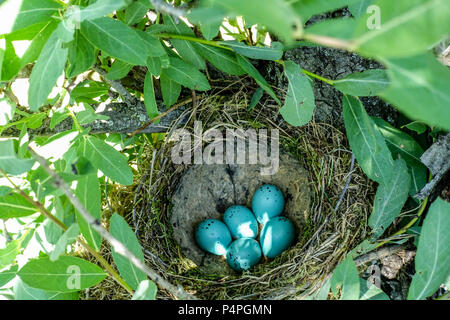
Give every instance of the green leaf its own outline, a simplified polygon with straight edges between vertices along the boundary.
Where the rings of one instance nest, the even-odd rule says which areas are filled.
[[[119,10],[127,4],[127,0],[101,0],[94,3],[84,8],[79,11],[74,11],[72,15],[77,15],[79,16],[75,19],[79,22],[86,20],[93,20],[104,16],[116,10]]]
[[[339,18],[323,20],[316,22],[311,25],[307,27],[305,31],[310,34],[318,35],[335,38],[350,40],[353,38],[357,24],[356,20],[345,17],[343,18]]]
[[[194,23],[200,26],[200,29],[205,39],[211,40],[219,34],[219,29],[226,14],[224,10],[219,8],[203,7],[198,7],[191,10],[188,15],[188,20],[192,23]]]
[[[211,0],[211,2],[215,7],[222,8],[228,11],[229,14],[236,15],[243,15],[248,25],[256,24],[265,26],[271,31],[282,38],[286,41],[292,40],[295,34],[300,32],[302,28],[302,23],[300,18],[297,14],[287,2],[283,0],[248,0],[244,1],[238,0]]]
[[[193,66],[185,62],[180,59],[170,57],[170,64],[168,68],[164,72],[165,75],[174,81],[193,90],[202,91],[206,91],[210,89],[210,86],[208,81],[204,74],[202,73]]]
[[[282,58],[283,52],[280,47],[265,47],[249,46],[244,44],[237,41],[221,41],[220,44],[228,47],[233,49],[237,53],[244,56],[254,59],[265,60],[270,60],[274,61]]]
[[[7,243],[6,247],[2,249],[0,249],[0,270],[8,266],[14,262],[16,258],[17,255],[19,254],[20,246],[22,239],[17,239]]]
[[[393,59],[384,61],[388,68],[387,72],[391,81],[391,84],[388,89],[380,94],[381,97],[392,104],[407,116],[414,120],[420,120],[430,125],[439,127],[443,129],[450,130],[450,112],[447,111],[450,104],[450,92],[448,89],[450,85],[450,72],[447,67],[443,66],[432,54],[428,54],[400,59]]]
[[[18,159],[15,152],[14,148],[14,144],[12,140],[4,140],[0,142],[0,168],[7,173],[13,175],[17,175],[21,174],[30,170],[35,162],[33,159]]]
[[[92,43],[96,47],[113,57],[129,63],[133,65],[138,65],[145,66],[147,57],[149,53],[146,46],[142,46],[142,42],[141,38],[135,30],[120,21],[106,17],[93,20],[86,20],[81,23],[81,32],[86,39]]]
[[[312,16],[318,14],[333,11],[346,6],[353,3],[361,1],[359,0],[332,0],[334,1],[326,0],[297,0],[292,3],[292,6],[296,11],[303,19],[304,22],[308,21]]]
[[[160,78],[160,82],[162,95],[164,103],[167,107],[169,107],[173,105],[178,100],[181,90],[181,85],[176,82],[172,80],[167,76],[165,72],[162,72]]]
[[[148,280],[144,280],[139,283],[139,284],[131,300],[154,300],[156,299],[157,287],[153,281]]]
[[[409,193],[412,196],[421,190],[426,183],[427,179],[427,170],[421,161],[420,158],[424,152],[422,148],[412,137],[396,128],[380,118],[372,117],[372,119],[385,139],[387,145],[391,152],[394,159],[400,158],[404,159],[410,168],[411,180],[411,185]]]
[[[150,7],[145,5],[141,2],[137,1],[132,3],[126,8],[125,13],[125,23],[129,25],[133,25],[138,23],[143,19],[147,12],[149,8]],[[151,2],[147,1],[148,5]]]
[[[79,226],[76,224],[72,224],[62,235],[57,242],[53,251],[49,254],[50,261],[56,261],[61,255],[65,253],[66,249],[67,246],[71,244],[75,241],[79,234]]]
[[[450,230],[450,204],[438,197],[431,205],[423,224],[415,259],[415,267],[416,273],[413,278],[409,289],[408,296],[408,300],[419,300],[427,298],[437,291],[441,284],[445,282],[450,273],[448,267],[450,264],[450,233],[447,231]]]
[[[211,40],[218,35],[222,21],[218,21],[214,23],[206,24],[204,23],[200,24],[200,29],[205,39],[210,40]]]
[[[394,161],[393,173],[391,178],[387,183],[379,184],[375,197],[373,209],[369,221],[369,225],[372,229],[373,235],[376,238],[380,237],[400,213],[408,197],[408,192],[410,188],[411,178],[404,160],[402,158]]]
[[[17,300],[78,300],[80,294],[76,291],[63,293],[58,292],[46,291],[39,289],[33,288],[24,283],[21,279],[17,279],[16,283],[14,287],[14,299]]]
[[[338,286],[341,291],[340,300],[358,300],[360,295],[360,285],[358,272],[355,264],[353,260],[349,256],[334,269],[331,281],[331,288],[333,293],[337,298],[338,294]]]
[[[48,96],[55,85],[58,78],[62,73],[68,56],[68,49],[63,47],[63,41],[58,37],[57,30],[63,26],[60,24],[50,37],[43,48],[35,65],[33,68],[30,78],[30,85],[28,93],[28,98],[30,109],[36,111],[43,105],[45,104]]]
[[[47,257],[31,260],[19,270],[18,275],[24,283],[34,288],[50,291],[67,292],[77,291],[88,288],[97,284],[103,280],[107,275],[100,267],[80,258],[69,256],[60,256],[58,260],[53,262]]]
[[[161,64],[161,58],[159,57],[150,57],[150,55],[147,59],[147,67],[149,72],[155,76],[160,76],[161,74],[162,67]]]
[[[368,20],[374,15],[373,11],[360,17],[359,26],[355,38],[355,46],[360,53],[374,57],[397,57],[414,55],[428,50],[436,43],[448,34],[448,30],[450,30],[450,19],[448,19],[448,13],[450,9],[450,3],[446,0],[399,0],[395,1],[387,0],[378,0],[375,4],[379,10],[381,18],[380,28],[368,29]]]
[[[101,114],[97,114],[93,109],[93,108],[86,104],[85,103],[84,108],[85,110],[77,112],[76,117],[78,121],[81,125],[92,123],[93,121],[100,120],[108,120],[110,116],[106,116]]]
[[[405,127],[409,129],[410,130],[415,131],[418,135],[423,134],[427,129],[427,125],[422,122],[418,121],[414,121],[412,122],[407,124],[401,127],[401,128]]]
[[[107,176],[113,180],[123,185],[131,185],[133,182],[133,173],[128,165],[126,156],[122,154],[103,141],[92,136],[85,136],[81,146],[81,155],[89,159],[94,166],[100,170]]]
[[[55,224],[52,220],[46,219],[43,224],[45,235],[45,239],[50,243],[54,245],[57,243],[63,232],[59,225]],[[54,197],[52,200],[52,205],[51,212],[55,218],[61,221],[64,221],[65,211],[60,197]],[[41,166],[36,171],[46,172]],[[52,180],[51,176],[47,175],[47,181]],[[44,198],[41,194],[40,196],[36,195],[39,200]],[[46,183],[39,183],[38,189],[40,189],[40,186]]]
[[[359,99],[355,97],[343,95],[343,114],[347,137],[351,148],[361,168],[370,179],[380,183],[387,183],[390,179],[392,174],[393,162],[390,152],[383,137],[373,122],[368,115]]]
[[[267,82],[259,72],[251,63],[248,59],[240,55],[237,55],[237,60],[242,69],[252,77],[263,90],[267,92],[277,103],[277,104],[281,105],[280,101],[270,86]]]
[[[252,97],[251,101],[249,105],[248,110],[253,110],[254,108],[258,103],[261,99],[263,95],[263,89],[260,87],[258,87],[254,93]]]
[[[0,273],[0,288],[4,286],[8,283],[13,279],[14,279],[18,270],[18,265],[14,265]]]
[[[0,197],[0,218],[3,219],[22,217],[31,215],[37,212],[37,209],[33,206],[21,196],[15,193],[13,193],[5,196]]]
[[[360,291],[361,291],[359,300],[390,300],[388,296],[379,288],[373,284],[366,280],[362,279],[360,279]]]
[[[74,40],[69,44],[68,51],[68,57],[69,65],[67,69],[67,77],[71,78],[87,70],[92,67],[95,62],[96,56],[96,50],[88,40],[83,36],[79,30],[77,30],[74,36]]]
[[[235,54],[228,51],[220,48],[214,47],[199,43],[194,44],[201,56],[202,56],[206,59],[217,68],[222,71],[226,73],[239,76],[245,74],[245,72],[240,66],[237,61]]]
[[[95,174],[90,174],[78,178],[75,194],[85,209],[96,219],[101,220],[101,196],[99,180]],[[101,241],[101,237],[99,233],[93,229],[93,228],[84,218],[80,212],[76,209],[76,216],[80,232],[91,247],[98,251],[100,249]]]
[[[327,300],[330,291],[331,283],[331,278],[328,278],[327,280],[323,282],[321,287],[319,291],[313,296],[313,300]]]
[[[365,14],[367,9],[374,1],[375,0],[360,0],[358,1],[353,1],[353,3],[349,4],[348,8],[354,17],[358,18]]]
[[[139,260],[144,261],[144,257],[141,246],[134,232],[125,220],[117,214],[114,214],[110,220],[110,230],[111,234],[126,246]],[[137,289],[140,282],[146,280],[147,278],[146,274],[137,268],[126,258],[114,251],[113,248],[112,253],[114,261],[121,275],[128,284],[135,290]]]
[[[139,31],[141,30],[135,30],[144,42],[148,49],[148,57],[158,57],[165,56],[167,55],[166,51],[158,38],[149,32]]]
[[[371,70],[367,70],[362,72],[354,73],[343,78],[333,81],[333,84],[335,88],[345,94],[356,96],[374,96],[385,90],[389,84],[389,81],[385,70],[379,69],[375,69]]]
[[[155,97],[153,82],[153,77],[151,73],[147,72],[144,83],[144,102],[146,109],[148,115],[150,119],[152,119],[159,114]]]
[[[61,4],[55,1],[49,0],[24,0],[20,1],[16,0],[6,0],[0,6],[0,21],[2,21],[0,28],[0,34],[7,34],[19,30],[24,29],[29,26],[39,23],[49,21],[53,15],[58,15],[58,10],[62,9]]]
[[[307,77],[303,74],[301,69],[298,65],[291,61],[286,61],[284,64],[285,69],[284,70],[285,74],[289,81],[287,94],[284,105],[281,109],[280,112],[286,122],[294,126],[302,126],[308,123],[312,118],[315,107],[315,99],[311,83]]]
[[[16,105],[10,101],[6,98],[0,98],[0,126],[4,126],[10,121],[13,119],[15,113]]]
[[[203,58],[198,54],[193,45],[190,41],[177,39],[171,39],[170,41],[181,57],[188,62],[199,69],[205,69],[205,63]],[[185,35],[195,37],[194,33],[184,22],[180,20],[178,24],[174,22],[172,17],[168,16],[164,16],[164,23],[168,26],[173,29],[175,33],[181,35]]]
[[[110,71],[107,73],[106,78],[109,80],[118,80],[123,78],[128,75],[133,66],[133,65],[127,63],[117,59],[118,60],[115,60],[111,67]]]

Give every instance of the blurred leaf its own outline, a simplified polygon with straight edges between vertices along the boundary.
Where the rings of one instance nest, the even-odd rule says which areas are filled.
[[[107,80],[118,80],[123,78],[128,75],[133,66],[133,65],[127,63],[120,60],[116,59],[112,65],[110,70],[106,76]]]
[[[220,44],[231,48],[237,53],[244,56],[254,59],[265,60],[278,60],[282,58],[283,52],[280,47],[265,47],[249,46],[244,44],[237,41],[221,41]]]
[[[68,49],[68,57],[69,65],[67,69],[67,77],[71,78],[89,69],[94,65],[96,58],[96,50],[88,40],[83,36],[79,30],[77,30],[74,36],[74,40],[69,44]]]
[[[362,279],[360,279],[360,287],[361,295],[359,299],[360,300],[390,300],[388,296],[379,288],[377,287],[373,284],[366,280]]]
[[[319,291],[313,296],[313,300],[327,300],[330,291],[331,283],[331,278],[328,278],[322,285]]]
[[[147,57],[149,52],[145,46],[142,46],[142,39],[134,29],[119,21],[106,17],[94,20],[86,20],[81,23],[81,32],[86,39],[92,43],[96,47],[113,57],[129,63],[133,65],[138,65],[145,66]]]
[[[322,20],[314,23],[305,29],[306,32],[312,34],[349,40],[353,38],[357,25],[357,21],[354,19],[346,17],[342,18],[338,18]]]
[[[206,7],[201,7],[202,3],[200,3],[200,7],[195,8],[190,11],[188,15],[188,18],[191,23],[194,23],[200,26],[200,29],[205,39],[210,40],[217,36],[219,32],[219,29],[227,12],[220,8],[214,7],[216,8]]]
[[[372,212],[368,221],[373,233],[373,237],[376,238],[380,237],[400,213],[408,197],[408,192],[410,188],[411,178],[404,160],[402,158],[394,161],[393,173],[390,180],[379,185],[376,193]]]
[[[386,71],[381,69],[371,69],[373,70],[368,70],[351,74],[343,78],[333,81],[335,88],[345,94],[356,96],[374,96],[385,90],[389,84],[389,80],[387,76]]]
[[[100,170],[107,176],[113,180],[123,185],[131,185],[133,182],[133,173],[128,165],[126,156],[122,154],[98,138],[91,136],[85,136],[79,150],[83,156],[89,159],[94,166]]]
[[[30,287],[18,278],[14,287],[14,299],[17,300],[78,300],[79,294],[77,291],[64,293],[48,291],[43,290]]]
[[[115,213],[110,220],[110,233],[127,247],[139,260],[144,261],[144,257],[141,246],[135,234],[129,225],[122,217]],[[134,266],[129,259],[126,258],[119,254],[113,249],[112,253],[114,261],[121,275],[134,291],[137,289],[141,281],[147,280],[146,274]]]
[[[162,72],[160,78],[161,91],[162,93],[164,104],[168,107],[172,106],[178,100],[181,90],[181,85],[171,79],[167,76],[165,72]]]
[[[68,49],[63,47],[63,42],[58,36],[57,31],[62,25],[60,24],[56,30],[52,34],[44,46],[31,73],[30,80],[30,85],[28,93],[28,98],[30,109],[36,111],[43,105],[46,103],[48,96],[55,85],[57,80],[63,72],[66,62],[68,54]]]
[[[16,239],[18,240],[12,240],[11,242],[7,243],[6,247],[2,249],[0,249],[0,270],[8,266],[14,262],[16,258],[16,257],[19,253],[21,241],[21,239]]]
[[[170,64],[168,68],[164,72],[165,75],[174,81],[193,90],[202,91],[206,91],[210,89],[210,86],[208,81],[204,74],[202,73],[193,66],[177,58],[170,57]]]
[[[252,77],[260,87],[264,89],[277,103],[277,104],[281,105],[280,101],[270,86],[264,78],[248,59],[240,55],[237,55],[237,60],[242,69]]]
[[[65,253],[66,249],[66,247],[74,242],[77,238],[79,234],[79,226],[76,224],[72,224],[62,235],[57,242],[53,251],[49,254],[50,261],[56,261],[59,257],[60,256]]]
[[[420,120],[430,125],[436,126],[442,129],[450,130],[450,112],[446,112],[450,103],[450,92],[448,89],[450,85],[450,71],[435,58],[430,52],[424,55],[398,59],[384,60],[391,83],[387,90],[380,94],[381,97],[396,107],[407,116],[414,120]]]
[[[287,94],[284,105],[281,109],[280,112],[286,122],[294,126],[302,126],[308,123],[312,118],[315,107],[315,100],[314,93],[312,89],[311,83],[305,75],[303,75],[301,68],[295,63],[291,61],[286,61],[284,64],[284,72],[289,81]]]
[[[424,152],[420,145],[409,135],[392,126],[388,123],[380,118],[372,117],[372,119],[385,139],[387,145],[391,152],[394,159],[401,158],[405,160],[411,172],[411,185],[409,193],[412,197],[414,195],[422,189],[426,183],[427,179],[427,170],[421,161],[420,158]]]
[[[327,12],[330,12],[346,6],[353,3],[359,2],[361,0],[332,0],[334,1],[326,0],[297,0],[292,3],[292,6],[296,11],[303,19],[304,22],[306,22],[314,15]]]
[[[380,183],[387,183],[390,179],[392,174],[393,162],[391,154],[382,135],[368,115],[359,99],[355,97],[343,95],[343,114],[347,137],[351,148],[359,164],[365,173],[370,179]]]
[[[374,3],[377,7],[381,16],[380,28],[368,29],[368,20],[375,14],[372,12],[362,15],[359,19],[359,26],[355,38],[355,44],[359,52],[365,55],[376,57],[397,57],[414,55],[428,50],[446,35],[450,29],[450,19],[448,19],[448,13],[450,9],[450,3],[446,0],[399,0],[395,1],[389,0],[379,0]]]
[[[348,6],[349,10],[352,14],[354,17],[358,18],[365,14],[367,9],[374,1],[375,0],[360,0],[358,1],[354,1]]]
[[[116,10],[119,10],[127,4],[127,0],[101,0],[94,3],[84,8],[79,11],[74,11],[73,14],[75,17],[75,21],[93,20],[104,16]]]
[[[125,13],[125,23],[129,25],[133,25],[141,21],[144,17],[149,9],[149,6],[144,5],[143,2],[137,1],[132,3],[126,8]],[[149,4],[150,4],[150,1],[145,1]]]
[[[450,255],[450,223],[450,204],[438,197],[431,205],[423,224],[415,259],[415,268],[416,272],[413,278],[409,289],[408,296],[408,300],[419,300],[424,299],[432,295],[447,280],[449,275]]]
[[[35,162],[33,159],[18,159],[15,153],[13,140],[4,140],[0,142],[0,168],[7,173],[13,175],[17,175],[21,174],[30,170]]]
[[[199,69],[205,69],[205,63],[203,58],[198,54],[193,45],[191,41],[176,39],[170,39],[170,41],[173,45],[182,58],[193,65]],[[175,23],[172,17],[168,16],[164,16],[164,23],[168,26],[173,29],[175,33],[181,35],[185,35],[195,37],[194,33],[184,22],[180,20],[178,24]]]
[[[337,266],[333,272],[331,279],[331,288],[334,295],[336,298],[338,295],[338,286],[340,289],[340,300],[358,300],[360,295],[360,285],[358,272],[355,264],[353,260],[349,256]]]
[[[159,114],[155,97],[153,82],[153,77],[151,73],[147,71],[144,83],[144,102],[146,109],[148,115],[151,120]]]
[[[223,49],[210,46],[199,43],[195,43],[195,47],[197,48],[199,53],[213,65],[220,70],[226,73],[239,76],[245,74],[245,72],[240,66],[237,61],[235,54]]]
[[[18,270],[18,265],[14,265],[9,268],[8,269],[1,272],[0,273],[0,288],[4,286],[8,283],[13,279],[14,279]]]
[[[153,281],[148,280],[144,280],[139,283],[139,284],[131,300],[154,300],[156,299],[157,287]]]
[[[18,275],[24,283],[34,288],[50,291],[67,292],[77,291],[88,288],[97,284],[103,280],[107,275],[100,267],[80,258],[69,256],[60,256],[58,260],[53,262],[47,257],[33,259],[28,262],[19,270]]]

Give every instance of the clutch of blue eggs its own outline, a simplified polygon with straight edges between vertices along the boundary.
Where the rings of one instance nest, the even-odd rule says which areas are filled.
[[[258,188],[254,194],[251,202],[252,210],[240,205],[233,205],[226,210],[223,217],[223,222],[216,219],[208,219],[200,223],[197,227],[195,235],[197,244],[204,250],[215,255],[225,255],[229,266],[236,271],[248,270],[259,262],[263,255],[268,258],[273,258],[280,254],[291,246],[295,238],[295,229],[293,224],[288,218],[281,216],[285,203],[283,195],[279,188],[270,184],[265,184]],[[262,226],[258,242],[258,223]]]

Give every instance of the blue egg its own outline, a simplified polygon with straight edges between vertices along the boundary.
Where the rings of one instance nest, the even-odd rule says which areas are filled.
[[[258,224],[254,215],[247,207],[239,205],[233,205],[225,211],[223,220],[229,229],[233,238],[237,239],[242,238],[256,238],[258,231]]]
[[[258,263],[261,258],[261,249],[259,243],[255,240],[251,238],[240,238],[231,243],[228,249],[227,256],[227,261],[230,267],[237,271],[241,271],[249,269]]]
[[[196,230],[195,237],[198,245],[204,250],[210,253],[217,255],[222,255],[226,254],[228,246],[229,246],[232,240],[230,232],[227,227],[224,223],[216,219],[207,219],[199,224]]]
[[[257,189],[253,196],[252,201],[252,210],[256,217],[259,223],[264,224],[270,219],[281,214],[284,208],[284,198],[282,193],[278,187],[269,184],[265,184]]]
[[[291,246],[294,240],[295,236],[295,231],[294,227],[292,223],[288,218],[284,217],[276,217],[271,219],[264,225],[260,235],[260,242],[263,254],[268,258],[273,258],[281,253]]]

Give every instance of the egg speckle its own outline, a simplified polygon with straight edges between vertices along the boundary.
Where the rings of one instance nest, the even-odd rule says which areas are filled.
[[[284,199],[283,195],[281,191],[278,187],[269,184],[265,184],[257,189],[253,196],[252,201],[252,210],[255,215],[258,222],[262,224],[266,223],[268,220],[281,214],[284,208]]]
[[[229,246],[232,240],[230,232],[227,227],[224,223],[218,220],[214,219],[207,219],[199,224],[196,230],[195,236],[197,244],[204,250],[213,254],[220,255],[226,254],[228,246]]]
[[[232,237],[236,239],[243,238],[256,238],[258,231],[258,224],[254,215],[248,208],[240,205],[233,205],[226,210],[224,214],[224,221],[231,233]]]
[[[262,230],[260,236],[260,242],[263,254],[269,258],[273,258],[289,248],[293,241],[295,237],[295,231],[294,227],[292,223],[288,218],[284,217],[276,217],[267,221]]]
[[[249,269],[258,263],[261,257],[261,249],[259,243],[255,240],[251,238],[240,238],[231,243],[228,249],[227,256],[227,262],[231,268],[237,271],[241,271]]]

